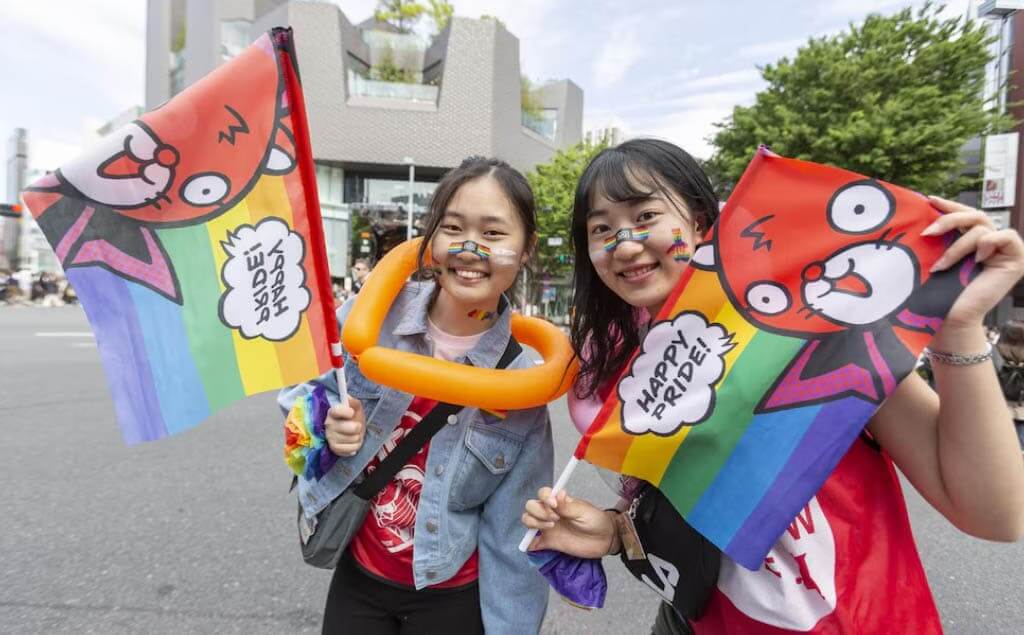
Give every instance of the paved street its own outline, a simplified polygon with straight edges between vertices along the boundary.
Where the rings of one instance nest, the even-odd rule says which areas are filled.
[[[280,418],[268,394],[235,405],[189,433],[157,443],[128,448],[121,442],[94,343],[78,308],[20,309],[0,307],[0,413],[3,459],[0,463],[0,631],[15,633],[273,633],[316,632],[330,574],[301,564],[294,527],[295,501],[287,492],[290,477],[281,457]],[[1024,545],[993,545],[961,536],[911,492],[909,497],[916,536],[949,633],[1018,633],[1024,631]],[[609,600],[605,611],[583,612],[553,598],[544,633],[645,633],[656,605],[655,596],[626,576],[619,563],[609,561]],[[558,470],[570,453],[576,437],[561,401],[553,407]],[[582,468],[570,488],[576,494],[610,504],[611,494],[589,466]]]

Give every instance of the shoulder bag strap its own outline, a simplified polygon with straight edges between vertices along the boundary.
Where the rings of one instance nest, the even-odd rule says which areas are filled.
[[[369,476],[353,489],[354,493],[365,500],[370,500],[390,482],[398,472],[445,424],[450,416],[456,415],[464,407],[440,401],[388,455]],[[504,352],[495,368],[506,368],[521,352],[523,347],[511,336]]]

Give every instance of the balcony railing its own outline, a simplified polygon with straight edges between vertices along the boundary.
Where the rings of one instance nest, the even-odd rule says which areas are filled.
[[[521,120],[522,126],[550,140],[554,140],[556,133],[556,112],[552,111],[550,115],[545,111],[544,115],[538,117],[527,112],[522,112]]]
[[[368,79],[349,69],[348,76],[348,90],[350,96],[356,96],[411,101],[415,102],[436,103],[438,96],[438,87],[430,85],[380,81]]]

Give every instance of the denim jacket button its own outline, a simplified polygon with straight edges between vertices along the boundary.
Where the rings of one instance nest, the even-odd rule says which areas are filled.
[[[425,575],[427,579],[431,580],[436,579],[437,575],[435,571],[427,571]]]
[[[451,425],[453,425],[457,424],[458,420],[457,415],[453,414],[450,414],[447,418],[447,423]]]
[[[496,468],[500,469],[505,466],[505,461],[503,453],[499,453],[494,460],[494,464]]]
[[[427,521],[425,525],[426,528],[428,532],[432,534],[436,533],[437,529],[437,525],[432,521]],[[429,573],[428,576],[429,578]]]
[[[439,477],[443,475],[445,468],[443,465],[438,465],[435,469],[435,475]]]

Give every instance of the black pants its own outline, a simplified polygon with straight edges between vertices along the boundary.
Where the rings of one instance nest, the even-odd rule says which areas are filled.
[[[345,554],[335,570],[326,604],[322,632],[326,635],[369,635],[386,634],[390,635],[471,634],[484,633],[477,583],[456,589],[432,589],[414,590],[387,583],[369,575],[360,569],[349,554]]]
[[[660,604],[652,630],[650,635],[692,635],[693,632],[687,621],[680,616],[668,603],[663,601]]]

